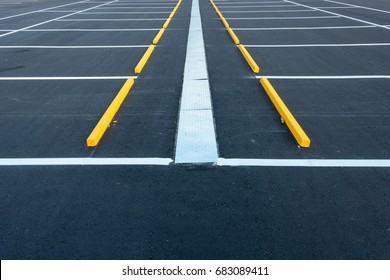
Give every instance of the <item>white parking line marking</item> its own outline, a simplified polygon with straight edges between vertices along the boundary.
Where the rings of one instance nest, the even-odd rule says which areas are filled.
[[[390,75],[346,75],[344,76],[264,76],[269,79],[390,79]],[[257,79],[259,79],[263,76],[256,76]]]
[[[280,27],[272,28],[274,27],[268,28],[231,28],[234,30],[261,30],[259,31],[268,30],[313,30],[320,29],[318,30],[325,29],[331,29],[329,30],[336,29],[349,29],[368,28],[378,28],[375,26],[370,25],[367,25],[363,26],[336,26],[316,27]]]
[[[0,46],[0,49],[17,49],[21,48],[26,49],[87,49],[108,48],[146,48],[150,46],[148,45],[109,45],[103,46],[105,45],[87,46],[81,46],[83,45],[77,46],[60,46],[56,45],[50,46],[51,45],[43,46],[24,46],[18,45],[20,46]]]
[[[245,4],[271,4],[278,3],[282,3],[285,1],[270,1],[266,2],[268,1],[262,2],[232,2],[228,1],[230,2],[222,1],[215,1],[213,2],[218,3],[218,6],[228,5]]]
[[[336,167],[341,168],[345,167],[356,168],[360,167],[369,168],[386,168],[390,167],[390,160],[384,159],[383,160],[377,159],[365,159],[361,160],[349,159],[236,159],[232,158],[228,159],[223,158],[219,158],[217,162],[218,166],[256,166],[283,167]]]
[[[23,32],[115,32],[142,31],[153,31],[160,30],[160,28],[155,28],[135,29],[67,29],[63,28],[65,29],[31,29],[20,31]]]
[[[91,21],[164,21],[167,19],[165,18],[155,18],[151,19],[61,19],[56,21],[69,22],[74,22]]]
[[[288,0],[285,0],[285,2],[291,3],[300,6],[313,9],[314,10],[321,11],[324,13],[330,14],[341,17],[364,23],[383,28],[389,30],[390,30],[390,28],[386,26],[363,20],[352,17],[347,16],[333,12],[332,12],[317,8],[302,4]]]
[[[0,159],[0,166],[54,166],[77,165],[86,165],[84,166],[93,165],[163,165],[167,166],[174,161],[170,158],[15,158],[11,159]]]
[[[170,14],[170,11],[156,12],[124,12],[114,12],[108,11],[110,12],[88,12],[82,13],[82,15],[101,14]]]
[[[128,78],[132,78],[136,79],[138,77],[136,76],[79,76],[77,77],[0,77],[0,81],[18,81],[43,80],[127,80]]]
[[[310,19],[314,19],[333,18],[340,18],[340,16],[311,16],[307,17],[264,17],[240,18],[225,18],[228,20],[271,20],[275,19],[282,20],[291,20]]]
[[[361,44],[307,44],[287,45],[245,45],[246,47],[259,48],[288,48],[307,47],[358,47],[377,46],[390,46],[390,43],[365,43]]]
[[[360,8],[370,10],[386,13],[390,13],[390,11],[383,10],[374,8],[352,4],[345,3],[341,2],[328,0],[324,0],[324,1],[338,4],[346,5],[351,7],[352,8]]]
[[[316,12],[308,9],[305,10],[277,10],[259,11],[252,11],[254,10],[248,11],[225,11],[223,12],[224,14],[229,13],[280,13],[297,12]]]
[[[198,0],[193,0],[192,5],[190,25],[187,45],[181,102],[180,107],[178,128],[176,142],[175,163],[215,163],[218,158],[218,153],[211,100],[209,84],[201,18],[199,4]]]

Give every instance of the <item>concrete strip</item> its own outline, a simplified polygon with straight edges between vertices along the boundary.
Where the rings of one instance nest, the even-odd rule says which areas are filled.
[[[180,106],[178,130],[177,135],[176,142],[175,163],[188,163],[192,164],[205,163],[215,163],[218,158],[218,154],[212,107],[208,76],[202,27],[198,0],[193,0],[192,5],[191,18],[187,46],[187,51],[185,65],[181,104]]]

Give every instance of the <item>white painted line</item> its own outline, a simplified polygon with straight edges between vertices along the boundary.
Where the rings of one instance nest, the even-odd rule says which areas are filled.
[[[390,11],[383,10],[374,8],[372,8],[364,6],[352,4],[346,3],[335,1],[328,0],[324,0],[325,2],[329,2],[339,4],[350,6],[352,8],[359,8],[375,11],[386,13],[390,13]]]
[[[254,10],[248,11],[224,11],[223,14],[230,13],[280,13],[297,12],[315,12],[315,11],[307,9],[305,10],[276,10],[258,11],[252,11]]]
[[[325,9],[348,9],[355,8],[357,7],[342,6],[327,6],[321,7],[317,6],[314,8]]]
[[[160,30],[160,28],[146,28],[144,29],[31,29],[20,31],[23,32],[118,32],[139,31],[153,31]]]
[[[65,11],[57,10],[59,11],[53,10],[48,10],[46,11],[41,11],[44,13],[68,13],[77,12],[77,10],[63,10]]]
[[[45,46],[0,46],[0,49],[17,49],[21,48],[26,49],[92,49],[111,48],[146,48],[150,46],[148,45],[109,45],[103,46],[105,45],[87,46],[52,46],[49,45]]]
[[[314,30],[319,29],[317,30],[326,29],[331,29],[329,30],[336,29],[349,29],[368,28],[376,28],[376,26],[368,25],[364,26],[337,26],[317,27],[289,27],[263,28],[231,28],[234,30],[266,30],[264,31],[269,30]]]
[[[256,167],[254,166],[271,167],[329,167],[327,168],[335,167],[340,168],[347,167],[351,168],[355,167],[356,168],[360,167],[365,168],[386,168],[390,167],[390,160],[384,159],[385,160],[367,159],[360,160],[350,159],[235,159],[233,158],[229,159],[219,158],[217,162],[217,166],[249,166]]]
[[[344,76],[264,76],[269,79],[390,79],[390,75],[346,75]],[[257,79],[259,79],[263,76],[256,76]]]
[[[16,30],[3,34],[0,35],[0,38],[5,36],[9,35],[22,31],[38,26],[51,22],[68,17],[74,15],[99,7],[118,1],[119,0],[113,0],[115,1],[106,2],[106,3],[95,6],[85,9],[66,15],[49,20],[32,25]]]
[[[127,80],[128,78],[132,78],[136,79],[138,77],[136,76],[76,76],[74,77],[0,77],[0,81],[20,81],[41,80]]]
[[[170,14],[170,11],[166,11],[168,12],[87,12],[80,14],[83,15],[90,15],[95,14],[93,15],[100,14]]]
[[[218,154],[212,107],[207,68],[201,18],[198,0],[193,0],[192,5],[190,25],[187,46],[183,83],[182,95],[180,107],[178,128],[176,142],[175,163],[215,163],[218,158]]]
[[[213,2],[218,3],[218,6],[228,5],[245,4],[269,4],[280,3],[284,3],[284,1],[272,1],[256,2],[235,2],[219,1],[215,1]]]
[[[340,18],[340,16],[311,16],[307,17],[264,17],[240,18],[225,18],[228,20],[275,20],[273,19],[282,20],[291,20],[310,19],[314,19],[333,18]]]
[[[58,6],[54,6],[52,7],[39,10],[23,13],[10,16],[8,16],[0,18],[0,20],[4,20],[7,19],[21,16],[30,14],[42,12],[52,9],[68,6],[77,4],[81,3],[88,2],[88,0],[84,1],[80,1],[63,5]]]
[[[378,46],[390,46],[390,43],[365,43],[361,44],[307,44],[287,45],[245,45],[246,47],[259,48],[293,48],[300,47],[298,48],[305,47],[359,47]]]
[[[97,8],[97,10],[106,9],[120,9],[122,10],[127,8],[132,10],[135,9],[145,9],[143,10],[158,9],[156,10],[161,9],[172,10],[172,7],[125,7],[111,6],[107,6],[102,8]]]
[[[86,166],[93,165],[161,165],[166,166],[172,163],[174,161],[169,158],[11,158],[9,159],[0,159],[0,166],[57,166],[78,165],[82,165]]]
[[[240,8],[265,8],[276,7],[274,8],[281,7],[281,8],[288,7],[293,7],[297,5],[268,5],[258,6],[260,5],[252,6],[254,5],[250,6],[245,5],[243,6],[237,6],[227,7],[223,7],[223,9],[227,9],[229,8],[233,9]],[[221,8],[221,12],[223,12],[222,10]]]
[[[352,17],[347,16],[333,12],[332,12],[317,8],[302,4],[288,0],[283,0],[286,2],[298,5],[303,7],[310,8],[314,10],[321,11],[321,12],[337,16],[349,19],[367,24],[368,24],[390,30],[390,27],[389,27],[371,22],[359,19]]]
[[[167,19],[165,18],[155,18],[151,19],[61,19],[56,21],[69,22],[74,22],[91,21],[164,21]]]

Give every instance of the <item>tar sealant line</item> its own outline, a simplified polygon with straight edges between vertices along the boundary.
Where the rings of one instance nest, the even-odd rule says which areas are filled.
[[[311,79],[390,79],[390,75],[354,75],[350,76],[346,75],[348,76],[264,76],[265,77],[269,79],[304,79],[302,80]],[[257,79],[259,79],[263,77],[263,76],[256,76]]]
[[[218,154],[212,107],[205,53],[205,49],[202,30],[201,18],[198,0],[193,0],[192,5],[190,25],[188,37],[181,102],[180,107],[178,128],[176,140],[175,163],[188,163],[192,164],[203,163],[215,163],[218,158]]]
[[[0,166],[53,166],[76,165],[169,165],[173,160],[169,158],[12,158],[6,159],[0,159]]]
[[[217,162],[217,166],[249,166],[256,167],[254,166],[271,167],[327,167],[329,168],[334,167],[343,168],[348,167],[377,168],[390,168],[390,160],[386,159],[381,160],[379,159],[365,159],[361,160],[349,159],[237,159],[231,158],[227,159],[223,158],[219,158]]]

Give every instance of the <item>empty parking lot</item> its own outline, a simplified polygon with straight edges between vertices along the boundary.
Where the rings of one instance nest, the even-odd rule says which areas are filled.
[[[390,6],[386,1],[274,0],[194,0],[34,1],[17,1],[0,1],[0,173],[0,258],[5,259],[278,259],[388,259],[390,242],[390,168],[390,116],[388,106],[390,102]],[[288,124],[281,124],[281,116],[260,82],[260,78],[267,78],[310,141],[310,147],[301,147]],[[88,146],[86,142],[128,79],[134,79],[134,83],[95,146]],[[255,72],[240,50],[243,45],[261,70]],[[140,72],[134,70],[151,45],[154,50]],[[159,42],[153,42],[162,27],[164,32]],[[228,28],[236,35],[240,42],[234,42]]]

